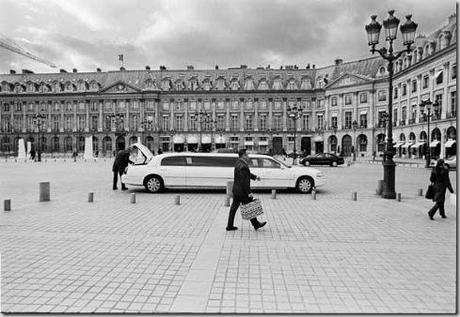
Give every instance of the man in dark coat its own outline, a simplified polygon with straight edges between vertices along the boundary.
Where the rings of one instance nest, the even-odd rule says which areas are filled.
[[[246,204],[253,200],[253,196],[251,192],[250,185],[250,180],[260,180],[260,178],[250,172],[248,163],[249,161],[248,155],[245,148],[238,151],[239,158],[236,162],[234,170],[234,182],[232,190],[233,196],[233,201],[229,212],[228,223],[226,229],[228,231],[239,229],[233,225],[236,212],[239,207],[241,203]],[[255,218],[249,219],[256,230],[264,226],[267,222],[260,222]]]
[[[432,182],[434,190],[434,195],[433,200],[436,204],[429,210],[428,215],[431,220],[435,220],[433,218],[438,208],[440,214],[442,218],[446,218],[444,207],[446,188],[452,193],[454,193],[450,180],[448,175],[449,171],[445,164],[444,160],[440,158],[437,163],[430,176],[430,182]]]
[[[127,149],[119,151],[115,159],[112,170],[113,172],[113,190],[117,190],[118,176],[120,176],[120,182],[122,186],[122,190],[127,190],[127,188],[123,182],[121,182],[121,177],[124,172],[125,168],[129,165],[127,164],[132,164],[134,163],[130,160],[130,156],[134,149],[133,147],[128,147]]]

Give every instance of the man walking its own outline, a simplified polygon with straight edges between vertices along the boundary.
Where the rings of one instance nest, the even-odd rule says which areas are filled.
[[[253,195],[250,189],[250,180],[260,180],[260,178],[255,175],[250,173],[249,166],[249,158],[245,148],[238,151],[239,158],[236,162],[234,170],[234,182],[232,191],[233,195],[233,202],[230,208],[227,227],[226,228],[227,231],[235,230],[239,229],[233,225],[236,212],[239,207],[241,203],[246,204],[253,200]],[[250,220],[255,230],[256,230],[266,225],[266,222],[259,222],[256,217],[251,219]]]
[[[128,147],[127,149],[119,151],[115,159],[112,170],[113,172],[113,190],[117,190],[118,176],[120,176],[120,182],[122,186],[121,190],[127,190],[127,188],[123,182],[121,181],[121,177],[124,172],[125,168],[129,165],[127,164],[133,164],[133,162],[129,159],[131,154],[134,150],[134,148],[132,147]]]

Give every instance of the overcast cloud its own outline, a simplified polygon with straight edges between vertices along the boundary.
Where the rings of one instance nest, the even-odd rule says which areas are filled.
[[[388,9],[394,9],[403,23],[405,14],[413,13],[413,21],[419,24],[418,33],[430,33],[447,22],[447,17],[456,11],[456,2],[452,0],[242,0],[64,0],[0,0],[0,38],[12,40],[28,51],[69,71],[73,68],[83,71],[94,71],[98,66],[105,70],[114,70],[118,68],[118,54],[123,54],[126,69],[142,69],[149,64],[155,70],[162,64],[171,69],[183,69],[188,65],[194,65],[196,69],[211,69],[216,65],[225,68],[243,64],[253,67],[271,65],[273,69],[283,65],[298,65],[303,68],[307,63],[315,64],[319,67],[332,64],[335,58],[340,57],[346,61],[370,57],[364,27],[370,20],[370,14],[378,14],[380,22],[386,17]],[[56,72],[57,70],[0,47],[0,72],[5,73],[12,69],[20,70],[26,68],[38,72]]]

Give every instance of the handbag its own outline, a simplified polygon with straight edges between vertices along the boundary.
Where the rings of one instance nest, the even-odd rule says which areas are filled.
[[[245,220],[249,220],[258,216],[259,215],[263,214],[263,210],[261,202],[259,199],[255,199],[250,202],[246,204],[242,204],[240,208],[241,214],[243,219]]]
[[[426,190],[425,198],[428,199],[433,199],[435,195],[435,190],[433,185],[431,183],[428,187],[427,192]]]

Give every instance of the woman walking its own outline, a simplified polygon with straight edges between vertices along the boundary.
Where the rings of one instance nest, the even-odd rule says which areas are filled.
[[[444,207],[446,188],[452,193],[454,193],[448,174],[450,172],[445,164],[443,158],[437,161],[436,167],[433,170],[430,177],[434,190],[434,195],[433,200],[436,204],[428,211],[428,215],[431,220],[434,220],[433,217],[438,209],[440,214],[442,218],[446,218]]]

